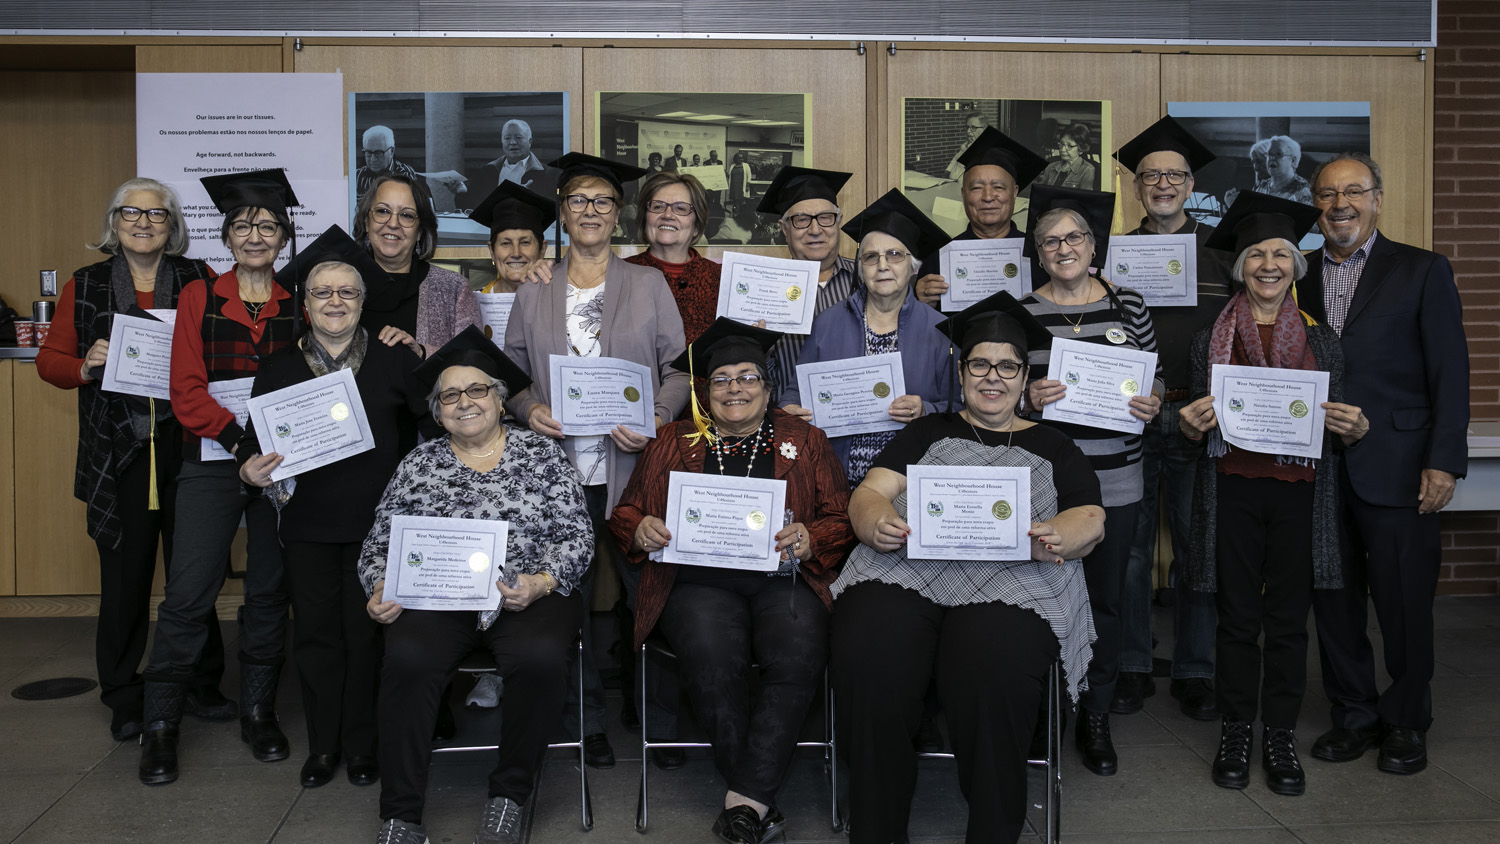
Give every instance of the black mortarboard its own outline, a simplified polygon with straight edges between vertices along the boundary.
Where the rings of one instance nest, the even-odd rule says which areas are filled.
[[[757,209],[758,213],[782,215],[793,205],[809,199],[822,199],[837,205],[837,193],[852,177],[852,173],[807,168],[795,166],[784,166],[779,171],[766,191]]]
[[[981,165],[993,165],[1001,167],[1012,175],[1016,182],[1018,190],[1026,187],[1046,168],[1047,160],[993,127],[987,127],[958,157],[958,161],[967,169]]]
[[[503,181],[468,215],[470,219],[489,228],[492,237],[501,231],[521,229],[534,232],[539,242],[544,241],[544,232],[554,222],[556,210],[555,201],[542,196],[511,181]]]
[[[897,189],[891,189],[842,227],[843,231],[858,243],[870,232],[882,232],[896,238],[915,256],[933,255],[952,238],[924,214]]]
[[[765,368],[767,351],[784,335],[780,332],[760,328],[720,316],[670,364],[681,372],[690,372],[699,377],[708,377],[714,370],[726,365],[752,363]]]
[[[1008,292],[1000,291],[966,308],[962,311],[937,324],[936,330],[949,337],[964,355],[978,344],[985,342],[1009,343],[1019,350],[1023,358],[1032,351],[1050,347],[1052,336],[1048,329]]]
[[[374,261],[367,250],[356,243],[339,225],[332,225],[310,244],[298,252],[275,276],[276,282],[285,289],[295,293],[304,287],[309,273],[319,264],[329,261],[339,261],[353,266],[360,274],[367,290],[382,283],[387,275]]]
[[[453,366],[472,366],[505,383],[510,394],[514,396],[531,385],[532,379],[475,326],[470,325],[431,355],[417,367],[414,373],[419,380],[430,388],[435,386],[446,369]]]
[[[1116,197],[1110,192],[1038,184],[1033,185],[1028,210],[1028,218],[1031,230],[1024,244],[1023,253],[1028,257],[1035,257],[1038,253],[1035,237],[1038,233],[1040,220],[1047,213],[1056,208],[1069,208],[1079,213],[1088,224],[1095,241],[1094,266],[1101,266],[1107,254],[1108,241],[1112,224]]]
[[[614,187],[617,193],[623,196],[625,182],[632,182],[647,174],[649,170],[634,165],[610,160],[578,152],[570,152],[548,163],[547,165],[561,169],[557,182],[557,187],[560,192],[568,181],[578,176],[588,175],[603,179]]]
[[[1312,229],[1323,212],[1314,206],[1249,190],[1242,190],[1213,233],[1205,242],[1206,247],[1238,254],[1250,246],[1272,238],[1282,238],[1295,245]]]
[[[1117,150],[1115,158],[1124,166],[1133,172],[1137,171],[1142,159],[1154,152],[1169,151],[1181,154],[1192,172],[1200,170],[1215,159],[1214,153],[1172,117],[1166,115]]]
[[[204,177],[199,179],[219,212],[226,215],[238,208],[255,207],[285,214],[288,207],[300,205],[282,168],[234,173]]]

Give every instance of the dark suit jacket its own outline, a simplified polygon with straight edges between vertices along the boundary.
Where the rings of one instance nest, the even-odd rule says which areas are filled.
[[[1345,361],[1345,401],[1361,408],[1370,422],[1370,432],[1343,459],[1355,494],[1370,505],[1407,507],[1416,505],[1423,468],[1439,469],[1461,477],[1466,473],[1469,412],[1469,365],[1460,300],[1449,261],[1436,253],[1392,241],[1379,232],[1357,286],[1341,337]],[[1309,256],[1309,273],[1297,283],[1298,305],[1320,323],[1327,321],[1322,278],[1323,259],[1321,251]]]

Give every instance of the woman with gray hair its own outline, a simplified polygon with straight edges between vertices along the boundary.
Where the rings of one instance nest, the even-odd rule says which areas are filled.
[[[183,257],[189,237],[176,192],[154,179],[135,178],[116,188],[105,211],[101,237],[88,247],[105,253],[106,260],[77,270],[62,289],[54,322],[35,360],[40,377],[55,387],[78,390],[79,443],[75,473],[75,496],[86,504],[86,530],[96,543],[100,560],[100,610],[96,636],[96,665],[103,703],[112,710],[111,735],[120,742],[141,733],[143,682],[138,672],[147,642],[151,590],[159,538],[167,570],[171,570],[175,480],[182,461],[183,436],[169,402],[102,391],[99,381],[110,352],[109,338],[114,315],[142,309],[175,309],[182,289],[192,280],[217,277],[204,262]],[[210,636],[198,660],[196,678],[188,693],[188,708],[196,715],[225,721],[235,716],[235,706],[217,690],[225,665],[218,621],[211,608],[206,622]]]

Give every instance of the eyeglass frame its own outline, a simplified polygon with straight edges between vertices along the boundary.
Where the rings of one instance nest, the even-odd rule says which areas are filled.
[[[282,226],[279,222],[271,220],[263,220],[255,223],[245,220],[238,220],[229,224],[228,230],[231,235],[238,237],[250,237],[252,230],[257,231],[264,239],[274,237],[282,231]]]
[[[1064,237],[1046,237],[1037,244],[1039,249],[1045,252],[1056,252],[1064,242],[1073,247],[1082,246],[1086,239],[1092,239],[1095,235],[1090,231],[1075,231]],[[1076,241],[1073,239],[1077,236]]]
[[[1357,185],[1341,189],[1328,188],[1320,190],[1312,194],[1313,201],[1332,205],[1341,196],[1351,202],[1357,202],[1366,195],[1379,192],[1383,188],[1375,187],[1367,187]]]
[[[859,254],[857,259],[860,264],[866,267],[878,267],[881,258],[885,258],[888,266],[893,267],[904,266],[909,258],[914,257],[910,251],[897,249],[890,249],[877,252],[867,252]]]
[[[160,224],[169,222],[172,216],[168,208],[156,208],[144,209],[133,206],[117,206],[114,211],[126,222],[138,222],[142,214],[146,215],[148,222]],[[161,219],[153,219],[153,214],[160,214]],[[130,212],[134,212],[133,217]]]
[[[646,204],[646,210],[650,213],[661,214],[670,209],[676,215],[682,217],[688,217],[696,214],[696,208],[689,202],[675,202],[669,203],[663,200],[651,199]]]
[[[1008,380],[1016,377],[1024,371],[1028,364],[1007,360],[1003,360],[998,363],[994,363],[984,358],[965,358],[958,362],[967,374],[981,380],[987,378],[992,371],[998,372],[1002,380]],[[972,364],[983,364],[986,368],[982,374],[973,372]],[[1008,375],[999,370],[1004,366],[1012,366],[1016,367],[1015,371]]]
[[[370,218],[378,225],[385,225],[393,216],[396,220],[398,227],[405,229],[417,228],[420,224],[420,214],[413,208],[404,208],[397,212],[386,206],[382,205],[372,207],[369,212]]]
[[[718,391],[728,391],[732,383],[738,383],[742,389],[749,390],[753,384],[764,386],[767,377],[759,373],[751,372],[732,377],[718,376],[709,378],[708,382],[711,390]]]
[[[786,222],[794,229],[803,230],[810,228],[813,222],[817,222],[820,228],[831,228],[837,225],[841,211],[825,211],[818,214],[792,214],[784,216],[782,220]],[[824,222],[824,217],[829,218],[828,222]]]
[[[448,406],[456,405],[460,399],[460,395],[466,395],[472,400],[481,400],[500,386],[496,383],[492,382],[487,384],[473,384],[463,389],[451,388],[437,393],[436,398],[441,405]]]
[[[620,200],[612,196],[602,196],[590,197],[577,193],[572,193],[564,196],[564,203],[567,208],[574,213],[584,213],[590,207],[601,216],[606,215],[618,209],[621,204]],[[601,209],[598,204],[604,202],[608,207]]]
[[[1155,186],[1159,184],[1164,176],[1170,186],[1181,186],[1194,177],[1190,171],[1178,170],[1148,170],[1136,175],[1136,178],[1143,184],[1147,186]],[[1174,180],[1174,176],[1179,178]]]
[[[336,293],[341,301],[351,301],[359,299],[365,295],[365,291],[360,288],[343,287],[339,288],[327,287],[313,288],[309,287],[306,291],[307,295],[320,300],[325,301],[332,299]],[[348,292],[353,295],[344,295]]]

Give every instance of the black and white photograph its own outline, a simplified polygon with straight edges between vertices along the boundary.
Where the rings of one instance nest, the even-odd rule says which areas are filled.
[[[1048,160],[1048,165],[1035,183],[1099,190],[1112,149],[1109,101],[1057,100],[1016,100],[960,98],[904,98],[903,103],[903,163],[902,190],[913,203],[950,234],[959,234],[967,226],[960,186],[964,168],[956,159],[986,127],[992,126]],[[1028,188],[1017,201],[1012,219],[1025,229]]]
[[[566,92],[409,92],[401,93],[353,93],[349,95],[349,205],[352,215],[360,197],[381,173],[391,171],[424,179],[439,221],[439,246],[483,246],[489,231],[466,216],[503,181],[513,181],[547,198],[555,195],[557,172],[546,164],[569,151],[568,102]]]
[[[780,233],[773,220],[754,211],[771,182],[783,166],[810,166],[805,135],[810,95],[795,93],[714,93],[602,92],[597,95],[597,147],[603,157],[656,171],[672,170],[696,176],[707,191],[711,212],[704,228],[708,243],[730,245],[773,244]],[[616,242],[638,242],[632,197],[628,195]]]
[[[1319,164],[1342,152],[1370,152],[1370,105],[1365,102],[1169,102],[1167,112],[1212,150],[1217,158],[1195,174],[1194,192],[1185,209],[1192,217],[1212,226],[1217,224],[1240,190],[1249,189],[1295,201],[1312,204],[1310,181]],[[1316,228],[1299,244],[1303,250],[1321,248],[1323,238]]]

